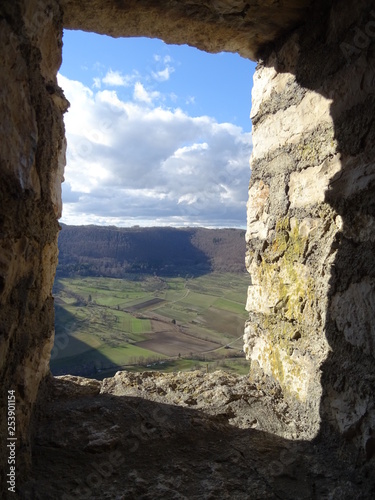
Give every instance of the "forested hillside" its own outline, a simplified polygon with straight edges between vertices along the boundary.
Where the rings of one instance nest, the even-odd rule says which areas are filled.
[[[183,275],[197,276],[211,272],[245,272],[245,231],[238,229],[174,228],[157,227],[149,228],[134,227],[128,228],[90,226],[68,226],[63,224],[59,237],[59,264],[57,270],[57,276],[90,276],[125,277],[130,274],[139,273],[173,276]]]

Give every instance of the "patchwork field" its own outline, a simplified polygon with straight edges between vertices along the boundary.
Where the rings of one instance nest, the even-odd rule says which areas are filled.
[[[94,277],[64,278],[57,279],[54,286],[55,306],[55,344],[52,352],[51,369],[55,375],[68,373],[103,378],[122,368],[137,370],[149,369],[166,371],[195,369],[202,366],[206,369],[220,368],[247,374],[248,364],[242,352],[242,334],[247,315],[244,307],[249,279],[247,274],[213,273],[195,278],[163,278],[156,276],[142,276],[135,280]]]

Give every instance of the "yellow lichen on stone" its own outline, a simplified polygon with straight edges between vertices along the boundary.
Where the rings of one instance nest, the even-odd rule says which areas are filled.
[[[301,262],[308,238],[300,235],[298,220],[281,219],[276,225],[274,241],[264,253],[261,264],[252,267],[253,281],[259,284],[264,292],[264,296],[274,297],[273,312],[281,314],[288,320],[303,321],[303,313],[306,305],[311,302],[314,294],[313,290],[314,284],[306,266]]]
[[[309,360],[304,359],[300,356],[290,355],[284,348],[284,343],[279,344],[263,339],[258,342],[252,354],[251,359],[255,365],[255,372],[257,366],[261,367],[262,371],[267,375],[278,381],[285,395],[291,395],[301,401],[305,401],[308,394],[309,379],[308,374],[311,370],[311,366],[309,364]]]
[[[262,255],[262,260],[259,265],[252,263],[251,272],[262,307],[258,312],[264,313],[258,319],[260,325],[252,333],[253,350],[247,354],[252,360],[256,360],[265,372],[279,382],[285,393],[294,394],[298,399],[303,400],[307,397],[307,384],[306,373],[307,367],[301,359],[294,359],[298,356],[295,350],[297,340],[307,341],[303,338],[306,327],[310,322],[314,297],[314,282],[304,261],[304,256],[308,238],[305,234],[301,234],[299,221],[295,219],[283,218],[277,222],[273,239]],[[251,304],[256,307],[256,300]]]

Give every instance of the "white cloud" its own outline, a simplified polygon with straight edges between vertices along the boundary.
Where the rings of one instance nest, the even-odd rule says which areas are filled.
[[[98,77],[94,77],[93,80],[93,87],[99,89],[101,88],[101,79]]]
[[[145,88],[140,82],[135,83],[133,100],[121,100],[115,90],[91,90],[82,84],[59,75],[59,82],[71,104],[65,120],[68,143],[67,162],[65,174],[63,222],[127,225],[166,225],[245,226],[247,190],[250,175],[249,160],[251,149],[251,138],[249,133],[243,133],[241,128],[229,123],[219,123],[207,116],[191,117],[179,109],[168,109],[161,106],[152,106],[156,99],[162,103],[162,94]]]
[[[153,57],[156,64],[157,62],[158,70],[156,71],[151,71],[151,74],[154,80],[158,82],[164,82],[169,80],[171,75],[175,70],[173,66],[171,65],[172,59],[169,55],[163,57],[155,53]],[[164,68],[161,66],[165,66]]]
[[[109,86],[124,86],[126,87],[132,85],[135,79],[139,76],[137,72],[133,72],[132,74],[128,75],[124,75],[120,72],[109,69],[106,74],[102,80],[103,83]]]
[[[157,99],[160,97],[160,93],[156,91],[147,91],[141,82],[136,82],[135,86],[134,87],[134,92],[133,96],[136,101],[143,102],[148,104],[152,104],[153,99]]]
[[[173,73],[175,68],[167,66],[165,69],[157,72],[152,72],[152,75],[154,79],[160,82],[169,80],[171,73]]]

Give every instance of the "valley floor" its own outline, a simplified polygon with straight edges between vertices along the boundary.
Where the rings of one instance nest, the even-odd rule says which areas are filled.
[[[70,374],[101,379],[112,375],[120,369],[135,370],[183,371],[202,368],[211,371],[219,368],[242,374],[248,373],[249,365],[242,350],[244,325],[248,316],[245,306],[249,277],[247,273],[209,273],[199,277],[163,277],[138,274],[124,279],[97,277],[74,277],[57,279],[54,286],[55,306],[55,343],[51,358],[51,370],[54,375]]]

